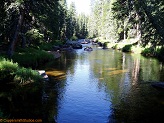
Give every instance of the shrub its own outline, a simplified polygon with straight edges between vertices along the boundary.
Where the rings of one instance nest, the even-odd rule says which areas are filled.
[[[104,42],[103,45],[103,49],[109,48],[108,47],[108,42]]]
[[[17,63],[13,63],[13,61],[10,61],[6,59],[2,58],[0,60],[0,82],[1,84],[5,84],[11,82],[16,82],[18,84],[30,83],[34,82],[38,82],[42,81],[42,77],[38,74],[39,73],[35,71],[29,68],[30,69],[27,69],[23,67],[18,66],[18,64]]]
[[[156,56],[161,59],[164,60],[164,55],[163,57],[164,51],[164,47],[160,47],[162,48],[158,48],[156,51]]]
[[[44,35],[40,33],[38,29],[33,29],[29,30],[26,34],[26,36],[30,39],[32,44],[37,45],[41,44],[43,41],[43,39]]]
[[[123,52],[131,52],[132,45],[130,43],[129,45],[125,45],[122,49]]]
[[[141,53],[142,55],[147,56],[153,56],[153,52],[155,51],[150,48],[145,48]]]
[[[42,81],[42,77],[38,74],[38,72],[31,69],[32,68],[25,69],[27,68],[21,68],[16,71],[16,75],[14,79],[14,81],[22,85],[29,83],[38,82]]]
[[[3,58],[0,58],[0,82],[2,85],[2,81],[4,83],[10,82],[8,81],[13,81],[14,77],[15,77],[15,72],[16,72],[18,68],[18,64],[17,63],[13,63],[13,61],[10,61]]]

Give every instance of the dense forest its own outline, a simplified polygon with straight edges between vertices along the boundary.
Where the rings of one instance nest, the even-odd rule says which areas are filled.
[[[164,2],[159,0],[127,0],[100,0],[96,1],[92,1],[92,10],[91,17],[89,17],[88,26],[89,37],[96,36],[101,37],[110,41],[111,42],[119,42],[123,40],[130,39],[138,39],[137,44],[140,46],[145,47],[145,51],[151,52],[152,56],[160,55],[156,57],[163,57],[162,53],[163,55],[164,35],[164,17]]]
[[[48,0],[39,1],[35,0],[2,0],[0,3],[0,22],[1,20],[0,27],[0,44],[1,48],[4,48],[4,46],[7,46],[5,50],[7,49],[8,55],[11,56],[13,55],[13,52],[16,46],[27,47],[33,46],[34,45],[38,45],[43,42],[50,42],[54,40],[63,40],[70,39],[74,36],[76,35],[81,38],[81,37],[84,38],[84,34],[86,37],[86,33],[84,29],[83,29],[85,25],[83,24],[85,20],[81,20],[77,19],[76,14],[75,6],[73,2],[70,6],[68,11],[68,8],[67,10],[66,0],[56,0],[52,1]],[[83,32],[80,35],[79,32]]]
[[[100,0],[94,2],[92,10],[92,18],[89,18],[89,27],[90,35],[98,35],[104,37],[102,38],[110,39],[110,38],[114,39],[118,41],[123,39],[132,38],[137,38],[142,39],[142,44],[146,44],[150,42],[154,45],[162,45],[164,36],[163,38],[164,29],[163,31],[164,23],[163,17],[164,11],[164,3],[163,1],[155,0],[147,0],[143,1],[139,0]]]
[[[16,45],[23,47],[28,47],[34,45],[38,45],[43,42],[50,42],[54,40],[62,40],[82,38],[91,38],[100,37],[107,40],[114,42],[118,42],[124,39],[137,38],[138,40],[138,44],[143,46],[150,45],[154,52],[156,48],[163,47],[164,41],[164,6],[164,2],[159,0],[147,0],[143,1],[139,0],[92,0],[91,3],[92,10],[90,15],[81,14],[77,16],[75,4],[73,2],[68,8],[67,5],[66,0],[56,0],[52,1],[48,0],[39,1],[35,0],[1,0],[0,4],[0,44],[1,48],[7,46],[6,48],[9,56],[12,56]]]

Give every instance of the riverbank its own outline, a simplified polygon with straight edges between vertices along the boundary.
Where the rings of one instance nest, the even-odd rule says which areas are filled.
[[[137,54],[141,54],[146,57],[153,57],[159,59],[160,61],[164,61],[164,55],[163,57],[164,52],[164,48],[161,46],[152,46],[151,44],[143,45],[140,44],[141,41],[139,39],[135,38],[133,39],[129,39],[123,40],[119,42],[114,42],[112,41],[99,39],[98,42],[100,42],[106,46],[107,48],[111,48],[122,51],[123,52],[128,52]]]

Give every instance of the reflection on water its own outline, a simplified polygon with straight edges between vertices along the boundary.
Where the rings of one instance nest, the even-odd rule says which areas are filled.
[[[87,52],[82,49],[79,49],[74,52],[68,53],[63,54],[61,58],[51,63],[46,66],[46,72],[49,76],[50,80],[47,84],[46,82],[43,91],[42,107],[39,102],[35,103],[31,99],[24,104],[27,108],[30,103],[32,106],[28,108],[30,110],[34,109],[36,117],[40,118],[41,111],[43,115],[43,122],[74,123],[133,123],[140,123],[159,122],[163,118],[164,110],[164,94],[153,88],[150,84],[161,81],[164,81],[164,65],[155,59],[142,57],[141,55],[124,53],[110,49],[104,50],[94,47],[94,50],[91,52]],[[20,96],[21,101],[24,99],[24,96]],[[13,106],[14,102],[9,101]],[[7,98],[9,100],[10,96],[9,94]],[[8,106],[8,110],[11,111],[11,110]],[[21,102],[16,105],[17,107]],[[16,107],[11,107],[14,108],[16,111]],[[23,108],[19,113],[22,111],[23,113]],[[36,105],[39,104],[38,107]]]
[[[88,123],[118,122],[144,122],[157,121],[162,118],[162,114],[164,113],[164,106],[162,102],[164,99],[163,95],[153,88],[152,89],[151,83],[158,81],[163,81],[164,77],[161,73],[163,71],[163,67],[161,67],[161,63],[154,59],[147,59],[139,55],[133,54],[127,54],[109,49],[109,50],[94,49],[94,51],[90,52],[85,52],[82,50],[77,50],[75,56],[72,60],[72,65],[68,64],[65,64],[66,67],[68,65],[66,72],[66,77],[64,81],[62,81],[66,84],[62,87],[63,91],[59,95],[58,106],[58,110],[55,118],[58,123],[77,123],[75,122]]]

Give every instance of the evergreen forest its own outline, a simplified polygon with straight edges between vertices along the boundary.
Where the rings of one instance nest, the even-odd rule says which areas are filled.
[[[94,38],[99,37],[106,40],[110,42],[119,42],[123,40],[133,38],[138,39],[137,41],[138,45],[143,46],[147,46],[151,49],[153,56],[157,52],[164,52],[163,48],[164,40],[164,2],[159,0],[98,0],[91,0],[91,11],[90,15],[86,15],[83,13],[77,14],[74,2],[68,8],[66,0],[52,0],[54,1],[46,0],[39,1],[37,0],[1,0],[0,4],[0,49],[6,51],[9,57],[13,56],[14,50],[18,47],[27,47],[38,46],[43,43],[49,43],[55,40],[65,41],[70,39],[74,40],[82,38]]]

